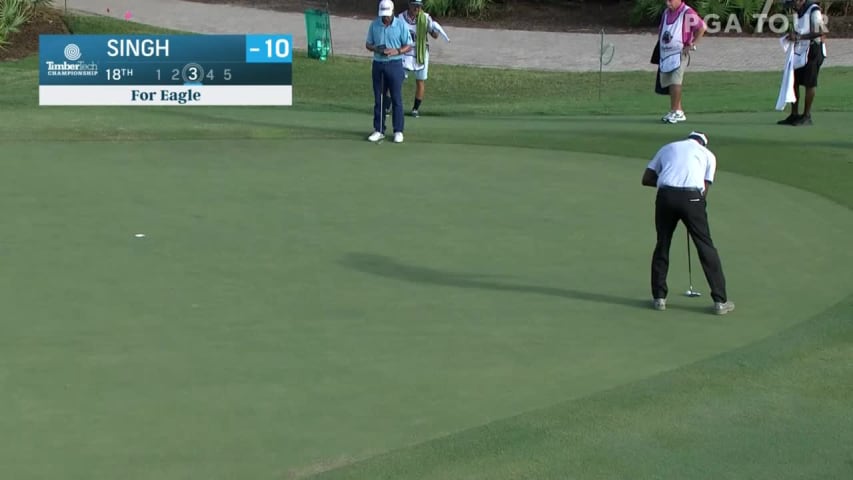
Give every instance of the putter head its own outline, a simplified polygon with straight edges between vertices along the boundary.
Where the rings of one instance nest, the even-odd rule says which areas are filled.
[[[701,296],[701,293],[696,291],[691,288],[686,291],[685,294],[688,297],[697,297]]]

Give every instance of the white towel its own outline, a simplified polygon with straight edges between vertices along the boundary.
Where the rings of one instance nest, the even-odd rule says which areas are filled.
[[[409,55],[404,55],[402,61],[403,59],[403,66],[405,70],[410,71],[419,71],[425,68],[425,64],[420,64],[416,62],[416,58],[414,54]]]
[[[451,42],[448,36],[442,27],[438,22],[433,21],[433,27],[447,42]]]
[[[796,101],[796,95],[794,89],[794,70],[795,52],[793,46],[794,44],[786,39],[786,37],[780,37],[780,43],[784,51],[786,51],[786,60],[782,78],[781,86],[775,109],[779,111],[783,111],[788,103],[792,103]]]

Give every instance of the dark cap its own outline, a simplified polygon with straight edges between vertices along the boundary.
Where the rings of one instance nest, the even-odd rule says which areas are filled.
[[[705,133],[696,131],[692,131],[686,138],[697,140],[701,145],[706,146],[708,145],[708,138]]]

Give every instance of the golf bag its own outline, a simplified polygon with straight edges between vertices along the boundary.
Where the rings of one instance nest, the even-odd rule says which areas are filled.
[[[663,95],[669,95],[669,87],[662,87],[660,80],[660,68],[658,68],[656,75],[655,89],[654,90],[656,94]],[[657,65],[661,64],[660,63],[660,40],[655,44],[651,57],[650,63]]]

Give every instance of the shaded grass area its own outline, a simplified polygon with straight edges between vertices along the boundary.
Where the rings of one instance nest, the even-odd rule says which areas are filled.
[[[682,127],[650,128],[669,101],[652,93],[653,75],[648,72],[605,73],[600,102],[598,74],[537,72],[437,65],[431,72],[428,98],[423,107],[425,129],[408,137],[415,142],[437,135],[450,142],[566,149],[620,155],[637,139],[645,138],[663,142]],[[223,138],[275,138],[292,135],[311,138],[362,137],[370,126],[371,98],[368,61],[337,56],[324,63],[306,57],[304,52],[296,52],[294,63],[294,106],[286,108],[220,108],[186,109],[166,107],[106,108],[87,108],[85,121],[75,108],[23,109],[18,113],[42,124],[39,129],[29,129],[26,122],[15,122],[0,133],[0,138],[29,139],[64,139],[87,138],[86,131],[102,139]],[[853,187],[851,164],[838,152],[851,147],[846,123],[824,113],[851,111],[853,102],[847,86],[853,83],[853,68],[826,68],[823,72],[815,109],[816,126],[806,131],[781,131],[773,124],[782,114],[772,112],[780,78],[774,73],[736,72],[697,72],[690,76],[685,100],[690,117],[689,128],[706,130],[714,139],[714,149],[720,153],[720,167],[815,191],[847,205],[843,192]],[[0,64],[8,89],[0,103],[6,110],[38,104],[37,58]],[[66,19],[71,30],[80,33],[177,33],[144,25],[107,18],[69,15]],[[523,117],[516,131],[471,136],[453,120],[472,116],[488,123],[489,117]],[[328,128],[320,122],[303,122],[304,113],[318,110],[351,114],[349,126]],[[610,116],[619,116],[635,123],[637,128],[621,128],[617,137],[609,128]],[[772,148],[781,134],[803,139],[786,150]],[[160,128],[159,115],[188,119],[184,124]],[[754,138],[726,138],[726,132],[747,128],[755,132]],[[585,125],[564,132],[560,121],[547,122],[549,117]],[[731,113],[766,112],[761,116],[733,118]],[[405,100],[412,98],[414,82],[406,82]],[[136,118],[133,128],[124,126]],[[36,119],[49,116],[50,122]]]
[[[516,479],[520,478],[553,479],[629,478],[638,479],[779,479],[812,478],[843,479],[853,475],[853,429],[853,416],[847,404],[853,389],[846,380],[851,374],[853,355],[853,295],[812,320],[764,341],[660,376],[574,401],[521,415],[310,477],[315,479]]]

